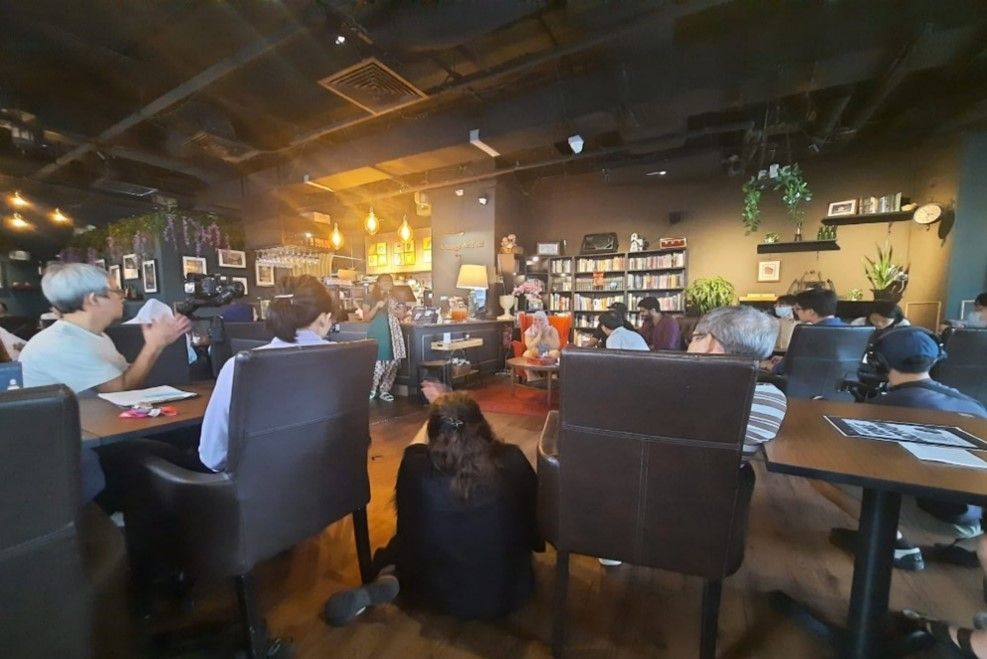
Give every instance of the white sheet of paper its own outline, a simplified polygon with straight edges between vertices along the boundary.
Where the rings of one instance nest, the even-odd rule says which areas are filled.
[[[185,399],[195,397],[196,393],[183,391],[170,386],[159,386],[146,389],[107,393],[100,393],[99,397],[115,405],[123,407],[131,407],[142,402],[156,404]]]
[[[968,451],[961,449],[927,445],[911,442],[900,442],[900,446],[916,457],[922,460],[938,462],[950,465],[981,469],[987,469],[987,462],[981,459]]]

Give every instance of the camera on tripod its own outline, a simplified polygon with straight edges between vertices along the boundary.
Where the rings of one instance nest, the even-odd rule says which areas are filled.
[[[226,275],[189,273],[186,277],[184,288],[187,300],[176,304],[176,310],[180,313],[191,317],[196,310],[202,307],[217,307],[225,305],[245,295],[243,283],[234,281]]]

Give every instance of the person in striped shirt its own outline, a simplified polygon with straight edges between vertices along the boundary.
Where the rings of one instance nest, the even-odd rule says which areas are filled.
[[[701,318],[693,334],[687,352],[702,354],[724,354],[746,358],[759,362],[772,354],[779,331],[778,320],[752,307],[732,306],[714,309]],[[771,383],[756,383],[744,445],[744,453],[748,458],[757,452],[761,444],[774,438],[784,418],[787,408],[787,400],[784,393]]]

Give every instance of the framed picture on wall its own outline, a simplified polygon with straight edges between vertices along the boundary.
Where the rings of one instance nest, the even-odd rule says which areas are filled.
[[[399,253],[394,253],[392,256],[392,264],[396,266],[401,266],[403,263],[403,254]]]
[[[206,259],[202,257],[182,256],[183,278],[187,278],[188,274],[207,274],[207,268]]]
[[[158,288],[156,264],[155,260],[144,260],[141,265],[142,272],[144,283],[144,293],[154,293],[158,292]]]
[[[377,267],[378,260],[376,254],[372,254],[368,256],[368,267]]]
[[[95,266],[100,268],[104,270],[107,270],[107,266],[106,261],[105,259],[96,259],[93,263]]]
[[[386,247],[386,243],[380,242],[375,244],[376,254],[379,256],[386,256],[387,251]]]
[[[249,292],[248,279],[245,277],[231,277],[231,281],[242,283],[245,297]]]
[[[853,215],[857,213],[857,200],[855,199],[829,203],[827,216],[832,217],[838,216]]]
[[[118,289],[123,289],[121,270],[121,265],[111,265],[108,270],[110,278],[115,282]]]
[[[247,257],[245,251],[220,249],[218,251],[218,261],[219,267],[223,267],[247,269]]]
[[[123,256],[123,276],[124,280],[132,280],[140,278],[139,262],[136,254],[128,254]]]
[[[780,281],[780,261],[760,261],[758,264],[757,282],[776,282]]]
[[[393,242],[393,253],[398,254],[402,253],[405,251],[404,247],[404,243],[400,242]]]
[[[431,250],[432,246],[432,241],[431,237],[422,237],[422,246],[423,250]]]
[[[255,266],[255,271],[256,285],[259,287],[273,287],[275,284],[275,277],[274,266],[257,263]]]
[[[431,250],[427,250],[423,252],[423,263],[428,264],[432,263],[432,252]]]
[[[402,255],[403,257],[403,265],[414,265],[416,260],[415,258],[415,254],[412,250],[412,252],[406,252]]]

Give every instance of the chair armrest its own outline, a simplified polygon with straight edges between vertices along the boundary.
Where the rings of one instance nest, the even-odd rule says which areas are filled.
[[[786,375],[775,374],[762,369],[757,372],[757,382],[773,384],[784,393],[786,388],[788,379]]]
[[[538,511],[539,525],[543,538],[554,545],[558,536],[559,497],[559,462],[558,449],[559,413],[551,410],[548,415],[538,445],[537,467],[538,479]]]

